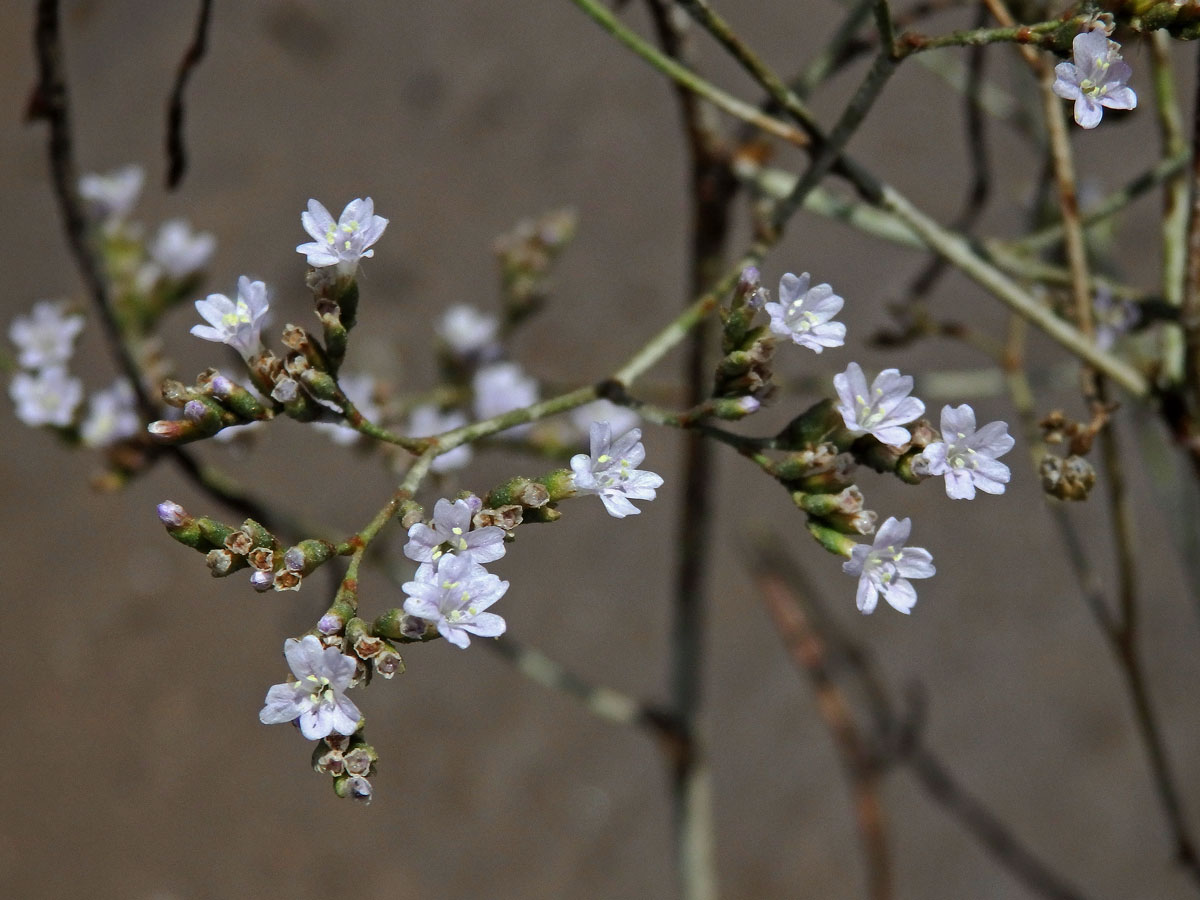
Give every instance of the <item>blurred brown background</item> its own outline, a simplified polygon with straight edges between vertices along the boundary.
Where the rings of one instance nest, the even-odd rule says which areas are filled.
[[[3,658],[9,699],[0,728],[8,755],[0,771],[0,882],[7,897],[184,900],[239,897],[668,898],[674,891],[665,772],[650,738],[596,721],[572,701],[528,682],[487,649],[427,645],[407,652],[408,674],[357,695],[381,758],[370,808],[337,800],[309,766],[309,746],[292,729],[261,727],[256,716],[266,689],[285,674],[280,645],[326,606],[329,582],[314,577],[300,594],[255,595],[242,578],[210,580],[199,556],[168,540],[153,513],[162,498],[229,518],[163,466],[115,496],[86,489],[99,461],[20,425],[4,402]],[[187,136],[192,168],[177,194],[162,191],[164,99],[193,24],[196,3],[179,0],[79,0],[63,3],[80,168],[103,171],[136,160],[150,175],[140,214],[147,223],[182,214],[220,240],[208,290],[231,292],[239,273],[266,279],[282,321],[308,322],[299,214],[310,195],[334,209],[368,193],[391,223],[366,271],[351,364],[414,390],[431,384],[431,322],[451,302],[495,303],[490,241],[520,218],[568,203],[580,213],[580,234],[558,270],[556,302],[520,335],[512,351],[545,384],[578,384],[608,373],[680,306],[686,281],[684,159],[670,87],[565,2],[217,2],[209,54],[189,86]],[[774,529],[809,569],[852,633],[875,651],[897,688],[917,679],[929,689],[928,741],[1022,838],[1095,898],[1183,898],[1193,893],[1170,859],[1168,839],[1119,679],[1065,564],[1019,438],[1008,495],[955,504],[936,483],[913,489],[865,473],[860,483],[880,515],[914,516],[914,543],[931,549],[939,568],[912,617],[854,612],[854,581],[810,541],[786,495],[721,448],[706,681],[722,897],[851,899],[865,895],[859,844],[838,760],[805,681],[789,664],[748,575],[742,547],[751,529]],[[558,526],[525,530],[496,571],[513,584],[500,606],[512,633],[590,677],[647,699],[664,700],[671,540],[680,501],[674,434],[647,429],[648,463],[668,484],[638,518],[610,520],[597,502],[570,504]],[[33,76],[31,2],[0,5],[0,257],[5,322],[43,297],[82,297],[48,187],[44,127],[20,124]],[[922,258],[803,215],[763,270],[772,288],[784,271],[810,271],[848,299],[849,346],[820,356],[780,350],[786,372],[827,377],[851,360],[916,372],[984,363],[947,341],[884,355],[864,344]],[[1152,689],[1191,822],[1200,821],[1199,631],[1161,520],[1149,500],[1139,500],[1145,635]],[[926,69],[907,63],[851,149],[944,222],[955,215],[965,180],[960,100]],[[392,490],[387,471],[289,421],[278,421],[251,455],[207,445],[199,453],[338,534],[360,527]],[[898,770],[883,787],[899,897],[999,900],[1029,896]],[[838,22],[834,3],[750,0],[722,5],[778,71],[795,72]],[[1077,137],[1081,169],[1111,189],[1153,161],[1149,111]],[[1000,125],[992,231],[1013,234],[1032,186],[1037,161]],[[1137,205],[1119,238],[1127,276],[1150,285],[1156,271],[1155,200]],[[184,375],[230,360],[187,334],[195,313],[185,305],[170,320],[163,340]],[[939,311],[1000,328],[1003,312],[964,279],[949,277],[938,296]],[[93,320],[73,367],[92,390],[114,376]],[[456,485],[483,491],[503,476],[545,464],[486,454]],[[1103,504],[1070,510],[1109,579]],[[861,76],[862,66],[837,77],[815,107],[830,122]],[[708,72],[753,100],[755,89],[703,41]],[[403,600],[380,576],[367,576],[362,603],[376,612]],[[984,421],[1012,415],[1002,398],[926,397],[929,408],[970,398]],[[1003,49],[991,68],[1001,83],[1029,86]],[[1150,102],[1145,56],[1131,50],[1135,86]],[[817,398],[789,395],[767,422],[780,421]],[[675,355],[651,379],[675,378]],[[933,21],[931,31],[964,24],[952,16]],[[638,3],[626,15],[645,29]]]

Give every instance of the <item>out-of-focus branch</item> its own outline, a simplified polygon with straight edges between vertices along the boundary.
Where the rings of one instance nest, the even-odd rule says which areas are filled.
[[[180,184],[186,171],[187,159],[183,130],[185,110],[184,92],[191,75],[207,51],[207,39],[213,5],[213,0],[201,0],[192,40],[185,51],[178,68],[168,104],[166,140],[167,170],[166,185],[168,189],[174,189]]]
[[[919,728],[897,716],[892,700],[868,653],[838,628],[832,616],[820,605],[817,592],[797,565],[772,538],[763,537],[753,549],[751,564],[760,589],[771,583],[769,605],[784,604],[810,626],[809,638],[823,647],[822,659],[829,661],[826,670],[832,676],[843,670],[864,691],[873,727],[872,740],[882,754],[879,763],[894,763],[909,768],[929,797],[955,818],[993,859],[1036,894],[1049,900],[1085,900],[1085,895],[1039,859],[981,800],[970,793],[936,754],[923,744]],[[807,661],[791,656],[812,677]]]

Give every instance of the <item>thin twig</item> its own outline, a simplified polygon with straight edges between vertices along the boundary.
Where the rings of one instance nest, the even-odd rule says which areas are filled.
[[[854,798],[855,816],[864,850],[870,896],[878,900],[887,900],[893,893],[884,813],[880,795],[880,771],[873,758],[873,753],[855,723],[845,697],[830,674],[824,643],[810,623],[785,582],[777,573],[768,570],[759,572],[756,579],[776,627],[796,668],[805,671],[811,681],[819,712],[837,748],[844,772]]]
[[[166,185],[169,190],[178,187],[186,171],[187,159],[183,130],[185,110],[184,101],[184,91],[192,73],[206,52],[208,32],[214,0],[201,0],[192,40],[185,52],[178,67],[168,105],[166,140],[166,149],[168,165]]]
[[[785,554],[775,537],[762,539],[752,555],[756,578],[777,577],[788,589],[786,595],[778,594],[773,600],[797,607],[833,662],[840,662],[856,680],[866,696],[873,723],[873,741],[880,749],[890,748],[893,754],[887,761],[905,766],[914,774],[926,793],[960,824],[998,864],[1036,894],[1049,900],[1085,900],[1085,895],[1040,860],[981,800],[969,792],[934,751],[924,745],[920,731],[897,717],[892,700],[868,652],[848,637],[819,602],[819,596],[794,560]]]
[[[88,221],[79,195],[70,120],[69,97],[65,78],[58,1],[38,0],[34,37],[39,76],[30,110],[30,117],[45,120],[49,127],[47,153],[55,196],[71,253],[102,324],[109,347],[133,390],[141,420],[146,423],[158,418],[158,409],[148,393],[143,374],[127,341],[112,307],[110,290],[102,259],[95,245],[94,229]],[[158,451],[177,464],[187,477],[204,491],[232,509],[269,527],[274,517],[265,507],[199,463],[181,447],[171,446]]]
[[[689,433],[685,439],[683,462],[684,499],[678,526],[670,654],[672,712],[683,743],[672,759],[672,793],[677,857],[684,900],[716,900],[717,886],[711,780],[704,739],[699,729],[709,567],[707,563],[712,534],[715,469],[713,447],[700,433]],[[690,160],[689,193],[691,204],[689,298],[710,289],[720,278],[728,241],[731,205],[738,187],[715,115],[687,86],[675,85]],[[696,67],[686,19],[679,20],[673,1],[649,0],[647,4],[660,46],[668,57],[694,72]],[[710,394],[711,368],[708,357],[712,328],[708,320],[692,330],[684,363],[683,378],[689,405],[699,405]]]

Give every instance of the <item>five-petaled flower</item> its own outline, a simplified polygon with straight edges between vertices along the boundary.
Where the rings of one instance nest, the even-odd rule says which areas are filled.
[[[80,176],[78,184],[79,193],[95,220],[107,223],[114,223],[124,218],[137,203],[145,178],[145,173],[141,166],[132,164],[103,174],[91,173]]]
[[[993,494],[1002,494],[1011,476],[1009,468],[997,459],[1013,448],[1014,440],[1007,432],[1007,424],[1002,421],[994,421],[976,430],[975,414],[971,406],[964,404],[958,407],[944,406],[941,413],[942,440],[928,445],[912,466],[918,473],[945,477],[946,494],[953,499],[974,499],[976,489]]]
[[[468,556],[477,563],[489,563],[505,555],[505,530],[499,526],[491,525],[471,531],[473,515],[483,506],[479,499],[473,496],[468,499],[458,499],[452,502],[446,499],[439,499],[435,505],[433,517],[429,525],[420,522],[413,525],[408,532],[409,540],[404,549],[405,555],[418,562],[434,562],[448,551],[460,556]]]
[[[911,519],[898,520],[890,516],[879,529],[872,546],[857,543],[852,549],[850,559],[843,564],[843,572],[859,577],[856,596],[857,607],[864,614],[873,613],[881,593],[889,605],[902,613],[909,614],[917,600],[916,590],[907,579],[928,578],[935,574],[931,553],[921,548],[905,547],[911,531]]]
[[[333,647],[326,647],[314,635],[305,635],[301,640],[290,638],[284,643],[284,654],[296,680],[274,685],[269,689],[264,707],[260,712],[260,721],[266,724],[281,724],[298,720],[299,729],[306,739],[315,740],[323,738],[334,732],[344,735],[353,735],[357,730],[362,716],[355,704],[344,694],[356,672],[355,658],[343,654]]]
[[[635,427],[614,442],[609,422],[594,422],[590,429],[590,454],[577,454],[569,461],[573,472],[572,482],[577,493],[598,494],[610,516],[620,518],[641,512],[629,500],[653,500],[656,496],[656,489],[662,486],[664,480],[655,473],[635,468],[646,458],[640,430]]]
[[[205,268],[208,264],[216,248],[216,239],[211,233],[194,231],[185,219],[173,219],[163,223],[155,239],[148,248],[151,258],[166,274],[175,279],[182,279]]]
[[[336,265],[341,275],[353,275],[361,258],[371,258],[374,252],[370,247],[378,241],[388,224],[388,219],[375,215],[372,198],[355,198],[347,204],[337,222],[321,203],[314,199],[309,199],[307,211],[301,214],[302,225],[314,240],[296,247],[297,252],[305,254],[309,265],[318,268]]]
[[[195,325],[191,330],[191,334],[206,340],[227,344],[237,350],[246,360],[257,353],[261,345],[261,332],[266,323],[269,306],[266,287],[263,281],[251,281],[247,276],[240,276],[236,303],[223,294],[211,294],[205,299],[195,301],[196,310],[210,325]]]
[[[64,367],[52,366],[33,373],[19,372],[14,376],[9,388],[10,397],[16,405],[16,415],[25,424],[34,427],[49,425],[63,427],[69,427],[74,420],[75,412],[84,397],[82,383],[76,378],[70,376]]]
[[[901,376],[898,369],[892,368],[882,370],[869,388],[861,368],[857,363],[851,361],[845,372],[834,376],[834,385],[840,401],[836,406],[848,431],[854,435],[870,434],[884,444],[899,447],[911,440],[911,433],[903,426],[921,416],[925,409],[924,402],[910,395],[913,385],[912,376]]]
[[[1056,79],[1052,86],[1054,93],[1063,99],[1074,100],[1074,119],[1084,129],[1094,129],[1102,119],[1103,107],[1114,109],[1134,109],[1137,103],[1136,93],[1126,84],[1132,73],[1131,68],[1120,56],[1120,45],[1108,38],[1105,29],[1101,27],[1075,35],[1072,46],[1073,62],[1061,62],[1055,67]]]
[[[141,430],[141,422],[137,408],[134,390],[126,378],[118,378],[109,388],[93,393],[89,401],[88,412],[80,426],[80,438],[85,445],[91,447],[105,447],[132,436]]]
[[[819,353],[826,347],[838,347],[844,344],[846,328],[843,323],[831,321],[844,305],[844,299],[834,293],[830,285],[823,283],[810,288],[810,275],[806,272],[798,277],[790,272],[782,276],[779,287],[779,302],[767,302],[764,307],[770,318],[770,329],[773,333],[788,337],[795,343]]]
[[[403,584],[402,589],[408,596],[404,603],[404,611],[409,615],[434,623],[440,635],[455,646],[464,649],[470,645],[470,635],[496,637],[504,633],[506,626],[503,617],[485,611],[505,594],[509,583],[488,572],[468,554],[460,556],[446,552],[435,562],[427,562],[418,567],[414,581]]]
[[[23,368],[38,369],[64,364],[69,361],[73,353],[75,339],[85,325],[83,315],[68,311],[67,301],[45,301],[36,302],[29,316],[17,316],[10,325],[9,337],[19,350],[19,363]]]

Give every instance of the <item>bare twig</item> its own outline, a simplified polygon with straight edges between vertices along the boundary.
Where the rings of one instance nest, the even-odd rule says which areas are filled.
[[[796,564],[772,538],[761,541],[752,557],[757,579],[775,578],[787,591],[776,593],[770,603],[784,602],[798,609],[832,662],[841,662],[865,693],[874,726],[873,738],[880,748],[892,750],[888,761],[905,766],[915,775],[925,792],[961,825],[995,861],[1036,894],[1049,900],[1085,900],[1085,895],[1042,862],[981,800],[970,793],[937,755],[923,744],[920,732],[898,718],[887,690],[868,653],[839,629],[831,616],[819,604],[818,595]]]
[[[177,70],[168,105],[166,140],[166,149],[168,165],[166,183],[167,189],[174,189],[180,184],[186,171],[187,159],[183,130],[185,110],[184,101],[184,91],[192,73],[206,52],[208,32],[214,0],[201,0],[192,41],[186,49]]]

